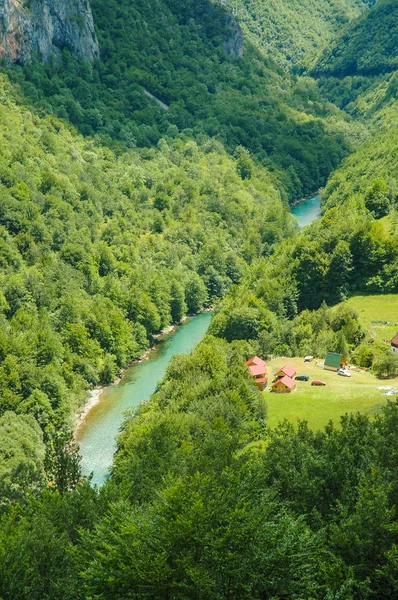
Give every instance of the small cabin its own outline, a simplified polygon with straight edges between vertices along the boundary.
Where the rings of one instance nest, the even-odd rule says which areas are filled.
[[[294,378],[296,374],[296,370],[293,366],[289,365],[285,365],[285,366],[275,373],[275,378],[279,378],[288,377],[292,379]]]
[[[256,356],[246,361],[246,365],[251,375],[254,377],[256,385],[261,392],[266,388],[268,380],[268,374],[265,361]]]
[[[342,354],[332,352],[328,352],[325,359],[324,364],[324,369],[337,372],[338,369],[345,368],[347,367],[347,362],[345,358]]]
[[[260,365],[264,367],[266,366],[266,362],[257,356],[255,356],[246,361],[246,365],[249,367],[255,365]]]
[[[391,351],[396,354],[398,354],[398,332],[393,338],[390,343],[391,345]]]
[[[264,391],[267,387],[268,377],[266,376],[263,377],[259,377],[255,379],[255,383],[257,387],[260,391]]]
[[[296,382],[291,378],[287,376],[285,376],[275,381],[272,385],[272,392],[279,393],[290,393],[295,390],[296,386]]]

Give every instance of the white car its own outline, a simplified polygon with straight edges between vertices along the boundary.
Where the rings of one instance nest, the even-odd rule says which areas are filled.
[[[338,369],[336,374],[347,377],[351,377],[352,375],[350,371],[346,369]]]

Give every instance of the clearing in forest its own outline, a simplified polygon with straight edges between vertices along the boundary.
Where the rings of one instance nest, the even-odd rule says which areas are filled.
[[[297,390],[289,394],[277,394],[269,392],[269,387],[264,392],[268,409],[268,424],[272,428],[285,419],[295,424],[300,420],[307,421],[312,429],[322,429],[331,420],[338,425],[341,416],[348,412],[354,413],[359,412],[366,414],[377,414],[388,399],[393,400],[398,396],[387,397],[383,395],[387,390],[377,389],[381,387],[390,388],[398,388],[398,378],[391,380],[378,380],[371,372],[361,371],[353,371],[350,378],[341,376],[334,372],[328,371],[317,365],[315,359],[310,363],[304,363],[303,357],[297,358],[277,358],[267,362],[268,373],[273,374],[287,362],[297,368],[297,375],[306,374],[310,378],[308,382],[297,381]],[[321,387],[311,386],[312,379],[319,379],[325,382],[327,386]],[[318,360],[319,365],[324,361]],[[271,376],[268,383],[272,382]]]
[[[382,295],[359,295],[351,297],[346,303],[349,307],[353,309],[358,313],[360,322],[366,332],[380,342],[389,342],[398,331],[398,294]]]

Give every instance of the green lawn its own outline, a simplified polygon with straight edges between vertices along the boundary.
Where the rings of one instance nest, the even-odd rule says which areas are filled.
[[[390,294],[388,295],[360,295],[351,297],[347,302],[348,306],[354,309],[358,313],[361,324],[364,329],[378,340],[382,342],[391,340],[394,335],[398,332],[398,294]],[[379,323],[376,321],[387,321],[388,324]]]
[[[290,394],[278,394],[270,393],[268,389],[264,392],[268,407],[268,423],[270,427],[274,427],[285,418],[296,424],[298,420],[306,420],[313,429],[322,429],[331,420],[338,424],[341,415],[350,412],[359,412],[367,414],[376,414],[386,402],[388,398],[384,396],[378,386],[398,386],[398,378],[394,380],[379,380],[369,372],[353,372],[351,378],[342,377],[333,372],[327,371],[315,364],[315,360],[311,363],[304,363],[303,358],[277,358],[267,363],[268,371],[271,375],[286,364],[292,364],[297,370],[297,374],[307,374],[310,378],[310,382],[297,382],[297,390]],[[326,387],[310,386],[311,379],[320,379],[326,382]],[[394,400],[394,396],[389,399]]]

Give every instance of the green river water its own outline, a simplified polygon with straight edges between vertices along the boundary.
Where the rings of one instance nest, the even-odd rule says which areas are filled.
[[[303,227],[309,224],[318,219],[321,215],[321,201],[319,195],[315,195],[314,197],[304,200],[298,203],[292,207],[291,212],[297,219],[300,227]]]
[[[102,394],[99,403],[93,407],[80,427],[77,436],[77,440],[82,458],[82,470],[85,475],[93,473],[92,483],[100,485],[104,483],[111,465],[116,445],[116,437],[123,421],[125,412],[137,406],[142,400],[149,399],[154,392],[157,384],[163,377],[167,366],[174,354],[190,352],[204,336],[210,324],[212,313],[206,312],[193,317],[159,342],[150,354],[148,359],[129,368],[121,382],[117,385],[112,385],[106,388]]]
[[[137,406],[142,400],[147,399],[154,393],[157,383],[163,378],[166,368],[174,354],[190,352],[204,336],[209,326],[213,314],[206,312],[192,318],[159,342],[146,360],[129,368],[120,384],[107,387],[101,396],[100,401],[90,412],[80,427],[77,435],[77,439],[82,457],[82,469],[85,476],[93,472],[93,484],[103,484],[109,472],[116,446],[116,437],[123,421],[125,412]],[[304,227],[320,217],[320,197],[317,195],[312,198],[302,201],[292,208],[291,212],[297,219],[300,227]]]

